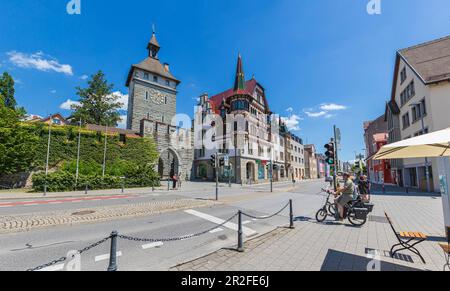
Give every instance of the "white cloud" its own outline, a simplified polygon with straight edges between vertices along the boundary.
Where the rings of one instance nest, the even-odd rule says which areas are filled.
[[[51,90],[50,93],[52,94],[54,94],[58,91],[54,90]]]
[[[282,119],[282,120],[286,125],[290,131],[300,131],[300,129],[299,125],[301,120],[304,120],[299,116],[294,114],[287,118],[285,117],[280,118]]]
[[[343,105],[333,104],[335,103],[331,103],[329,104],[322,104],[320,108],[324,111],[335,111],[346,110],[347,108],[347,107]]]
[[[127,115],[122,115],[120,116],[121,120],[118,122],[118,126],[117,127],[119,128],[126,129],[127,117]]]
[[[82,75],[80,78],[80,79],[85,80],[86,80],[90,77],[87,75]]]
[[[128,103],[129,95],[127,94],[123,94],[122,92],[118,91],[114,92],[111,94],[117,97],[118,97],[117,102],[119,102],[123,105],[122,106],[119,110],[128,110]]]
[[[69,99],[60,105],[60,109],[67,110],[71,110],[73,105],[79,106],[80,104],[79,102],[71,100],[72,99]]]
[[[55,59],[49,56],[45,56],[43,52],[37,52],[33,54],[27,54],[15,51],[12,51],[7,53],[10,62],[18,67],[35,69],[46,72],[51,71],[71,76],[73,75],[73,70],[71,65],[65,64],[61,64]]]
[[[305,114],[309,117],[316,118],[325,116],[329,113],[325,111],[315,112],[305,111]]]

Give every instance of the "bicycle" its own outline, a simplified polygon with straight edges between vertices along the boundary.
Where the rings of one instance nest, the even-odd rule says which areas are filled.
[[[365,206],[360,197],[358,199],[350,202],[345,206],[344,214],[344,218],[348,219],[351,224],[355,226],[363,226],[367,222],[367,218],[369,213],[369,209]],[[320,223],[326,220],[327,216],[336,216],[337,208],[337,203],[330,203],[329,200],[330,196],[334,194],[334,193],[328,190],[321,189],[328,194],[327,201],[324,207],[319,210],[316,214],[316,220]]]

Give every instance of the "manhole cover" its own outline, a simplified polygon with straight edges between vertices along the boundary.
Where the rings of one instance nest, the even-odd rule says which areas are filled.
[[[72,213],[73,216],[82,216],[92,214],[96,212],[94,211],[82,211],[78,212]]]

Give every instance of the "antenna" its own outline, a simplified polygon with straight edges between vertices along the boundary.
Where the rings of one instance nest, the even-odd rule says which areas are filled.
[[[155,24],[152,24],[152,30],[153,34],[156,34],[156,31]]]

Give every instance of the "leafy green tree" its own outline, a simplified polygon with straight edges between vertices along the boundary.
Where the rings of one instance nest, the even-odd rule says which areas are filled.
[[[83,88],[77,87],[77,94],[80,98],[80,105],[71,106],[74,111],[73,117],[76,121],[82,119],[84,123],[88,123],[100,125],[117,126],[117,124],[120,120],[120,115],[118,110],[124,105],[117,101],[119,97],[112,94],[113,84],[108,84],[108,83],[103,72],[100,71],[93,75],[88,82],[88,88]]]
[[[0,97],[2,102],[0,102],[0,175],[16,173],[26,171],[33,167],[36,157],[38,137],[32,132],[21,126],[20,119],[24,114],[23,108],[16,108],[16,102],[14,96],[14,81],[10,78],[8,74],[4,74],[0,81]]]
[[[14,97],[15,92],[14,85],[14,79],[6,72],[4,72],[2,76],[0,78],[0,102],[7,107],[10,108],[14,109],[17,105],[16,101]]]

